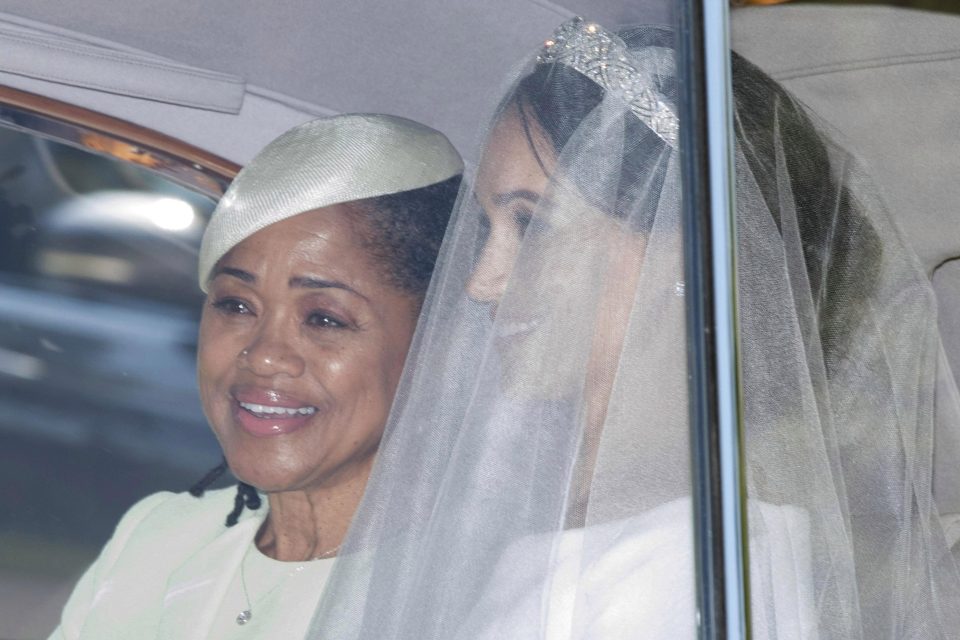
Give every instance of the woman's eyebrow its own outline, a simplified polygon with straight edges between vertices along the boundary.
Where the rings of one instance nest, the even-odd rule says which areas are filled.
[[[338,289],[350,292],[368,301],[367,297],[352,287],[340,281],[330,280],[309,276],[294,276],[287,282],[291,288],[321,289],[330,288]]]
[[[309,276],[294,276],[288,281],[288,285],[292,288],[318,289],[333,288],[347,291],[369,301],[367,297],[352,287],[340,281],[332,280]],[[226,275],[234,277],[246,283],[254,283],[257,279],[254,274],[238,268],[226,266],[222,266],[217,268],[214,272],[211,280],[221,275]]]
[[[539,195],[529,190],[521,189],[511,191],[495,195],[492,200],[497,206],[503,206],[516,199],[528,200],[531,204],[535,204],[540,200]]]
[[[253,274],[237,268],[226,266],[221,266],[216,268],[210,278],[210,282],[220,275],[228,275],[237,278],[246,283],[252,283],[256,281],[256,276]]]

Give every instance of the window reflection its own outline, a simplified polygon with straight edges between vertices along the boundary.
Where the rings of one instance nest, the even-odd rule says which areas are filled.
[[[194,352],[201,295],[195,281],[197,247],[214,201],[136,166],[16,131],[0,128],[0,438],[0,637],[39,637],[49,632],[73,583],[109,536],[120,515],[134,500],[157,490],[182,490],[219,458],[219,449],[203,420],[194,383]]]

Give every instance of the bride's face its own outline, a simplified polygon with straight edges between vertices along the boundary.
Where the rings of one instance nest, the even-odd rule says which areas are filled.
[[[475,193],[489,231],[467,288],[472,299],[489,304],[496,319],[497,342],[506,389],[523,397],[534,399],[560,399],[581,391],[586,394],[587,408],[605,406],[621,350],[646,245],[646,237],[627,228],[625,224],[586,202],[559,171],[556,154],[534,120],[523,121],[515,104],[507,109],[495,126],[478,171]]]

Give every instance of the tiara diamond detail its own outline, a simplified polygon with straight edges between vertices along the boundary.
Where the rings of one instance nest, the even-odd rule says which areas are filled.
[[[570,67],[593,81],[605,90],[621,98],[629,107],[631,111],[655,133],[672,147],[677,145],[679,126],[677,117],[656,92],[653,77],[649,70],[641,68],[632,57],[621,39],[597,25],[576,17],[559,26],[550,39],[546,40],[537,59],[537,63],[558,63]]]

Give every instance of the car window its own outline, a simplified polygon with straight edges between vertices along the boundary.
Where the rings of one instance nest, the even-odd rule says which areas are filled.
[[[21,613],[16,629],[0,628],[0,637],[32,637],[49,632],[72,585],[110,535],[120,515],[136,500],[158,490],[181,491],[219,460],[219,448],[207,428],[199,404],[194,377],[196,330],[202,297],[196,282],[196,257],[202,230],[215,203],[212,198],[175,183],[144,167],[21,131],[0,127],[0,434],[0,601]]]
[[[942,89],[960,80],[958,2],[906,0],[895,2],[790,2],[734,9],[730,20],[735,102],[742,116],[733,124],[737,133],[738,307],[744,446],[743,483],[746,487],[754,632],[759,636],[773,615],[756,607],[759,597],[785,584],[797,584],[800,604],[814,612],[820,637],[935,637],[957,626],[957,556],[960,538],[956,369],[960,239],[957,230],[958,172],[956,110]],[[805,546],[799,562],[778,566],[776,545]],[[757,210],[772,212],[777,227],[764,239]],[[771,570],[758,571],[766,554]],[[750,192],[753,179],[765,193]],[[770,503],[783,512],[771,518]]]

